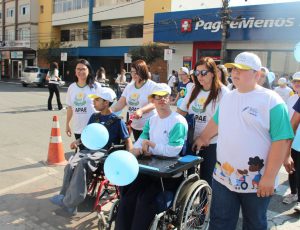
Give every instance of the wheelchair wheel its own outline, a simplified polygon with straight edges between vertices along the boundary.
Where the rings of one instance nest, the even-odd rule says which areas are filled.
[[[108,219],[108,225],[107,230],[114,230],[115,228],[115,223],[118,211],[119,203],[119,199],[117,199],[113,204],[110,211]]]
[[[189,188],[186,188],[188,191],[185,196],[180,205],[179,220],[178,230],[201,229],[206,229],[208,225],[209,219],[209,214],[211,202],[211,189],[207,182],[202,180],[194,182]]]

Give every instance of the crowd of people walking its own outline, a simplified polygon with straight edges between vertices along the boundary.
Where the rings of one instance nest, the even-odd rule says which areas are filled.
[[[244,52],[237,55],[234,62],[219,66],[211,57],[201,57],[190,71],[186,66],[174,71],[167,77],[167,84],[161,83],[158,73],[152,74],[152,79],[146,62],[142,60],[135,60],[130,67],[131,81],[127,83],[126,72],[124,68],[115,80],[115,84],[124,84],[124,88],[117,93],[113,92],[104,93],[105,71],[102,66],[95,75],[89,62],[83,59],[78,61],[75,68],[76,81],[68,87],[66,103],[67,107],[66,132],[68,136],[74,135],[75,141],[72,147],[85,148],[79,140],[84,127],[91,122],[90,117],[104,112],[117,113],[127,106],[131,132],[135,142],[133,146],[127,141],[128,151],[137,156],[142,155],[179,156],[182,152],[184,144],[187,153],[201,156],[204,160],[201,166],[200,178],[208,182],[213,192],[210,223],[210,230],[235,229],[241,208],[243,216],[243,226],[247,229],[267,229],[267,219],[266,215],[269,203],[276,187],[276,176],[283,163],[289,173],[291,193],[284,197],[283,202],[288,204],[296,201],[295,210],[300,212],[300,137],[298,130],[300,119],[299,99],[300,91],[300,72],[295,73],[292,78],[292,89],[287,86],[287,78],[279,78],[277,87],[273,90],[268,78],[269,70],[263,66],[259,57],[252,53]],[[157,184],[147,177],[140,177],[125,189],[120,201],[120,207],[116,223],[116,229],[146,229],[157,212],[151,203],[158,192]],[[62,108],[58,89],[55,85],[59,79],[57,65],[52,64],[48,74],[50,79],[48,109],[52,109],[51,101],[54,92],[57,97],[58,108]],[[191,118],[194,124],[191,137],[188,134],[188,123]],[[104,111],[94,100],[108,101]],[[168,182],[171,190],[178,185],[178,178]],[[63,205],[61,196],[55,196],[53,203]],[[124,131],[119,139],[127,139],[129,134]],[[171,111],[171,105],[177,106],[177,112]],[[121,127],[126,127],[121,122]]]

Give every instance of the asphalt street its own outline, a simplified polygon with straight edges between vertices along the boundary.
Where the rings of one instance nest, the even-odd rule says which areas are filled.
[[[69,146],[73,138],[68,138],[64,132],[66,114],[66,110],[61,110],[47,111],[47,104],[48,92],[47,88],[22,87],[20,83],[16,82],[6,82],[0,81],[0,135],[1,139],[0,158],[0,230],[60,229],[97,229],[97,214],[88,212],[82,213],[72,219],[61,215],[57,215],[58,208],[49,202],[49,198],[58,193],[62,182],[63,170],[63,166],[48,167],[45,163],[47,157],[53,116],[58,115],[61,129],[63,144],[66,158],[69,158],[72,153]],[[282,167],[279,174],[279,185],[269,207],[268,213],[269,229],[275,230],[292,229],[300,229],[300,214],[293,211],[293,204],[289,205],[282,204],[282,196],[289,192],[287,180],[287,174]],[[61,88],[61,95],[62,102],[65,102],[66,88]],[[240,218],[237,230],[242,229]],[[54,96],[53,103],[55,109],[56,107],[56,101]]]

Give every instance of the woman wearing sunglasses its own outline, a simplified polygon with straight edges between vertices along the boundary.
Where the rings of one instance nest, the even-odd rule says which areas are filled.
[[[188,91],[186,96],[181,104],[179,108],[177,108],[177,112],[184,116],[188,114],[193,115],[195,126],[193,138],[195,140],[197,136],[199,136],[206,126],[208,122],[214,114],[223,95],[229,92],[228,88],[222,84],[218,77],[217,71],[217,67],[213,59],[208,57],[203,57],[195,64],[194,73],[194,85],[192,90]],[[204,158],[204,162],[201,164],[200,173],[200,178],[206,180],[211,186],[212,179],[212,175],[214,167],[216,163],[216,147],[217,137],[214,137],[211,141],[209,146],[200,151],[200,156]]]

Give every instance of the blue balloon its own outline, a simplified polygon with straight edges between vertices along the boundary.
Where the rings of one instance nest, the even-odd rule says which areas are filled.
[[[295,47],[294,50],[294,56],[297,62],[300,62],[300,42],[298,42]]]
[[[276,78],[274,73],[273,72],[269,72],[267,76],[269,83],[272,84],[272,83],[275,79]]]
[[[179,100],[177,102],[177,107],[181,107],[180,106],[183,100],[183,98],[179,98]]]
[[[86,146],[88,149],[93,150],[98,150],[104,147],[107,143],[109,138],[109,134],[108,131],[104,125],[97,123],[93,123],[88,125],[84,128],[84,129],[81,134],[81,140],[85,147]]]
[[[127,151],[123,150],[119,150],[110,154],[105,161],[104,166],[104,172],[106,177],[112,184],[120,186],[124,186],[129,184],[133,182],[136,178],[138,174],[139,170],[139,165],[137,160],[135,156],[131,153]]]

